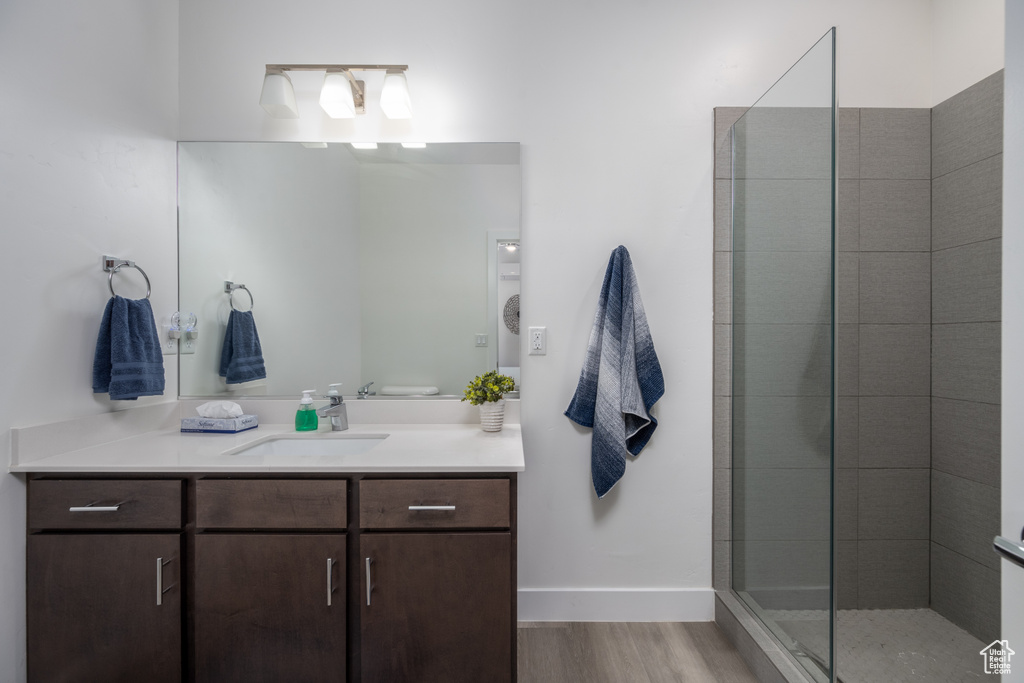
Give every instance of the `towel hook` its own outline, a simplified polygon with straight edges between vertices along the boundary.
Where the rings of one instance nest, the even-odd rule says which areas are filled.
[[[245,291],[249,295],[250,301],[250,308],[247,310],[251,311],[254,307],[254,298],[250,290],[243,284],[236,284],[230,281],[225,281],[225,291],[229,296],[229,304],[232,310],[239,310],[234,307],[232,294],[234,290],[240,289]]]
[[[102,267],[105,272],[109,272],[108,281],[108,286],[112,296],[116,296],[112,283],[113,276],[124,266],[134,268],[140,272],[144,278],[146,282],[147,289],[145,298],[149,300],[151,293],[151,284],[146,272],[133,261],[107,255],[102,256]]]

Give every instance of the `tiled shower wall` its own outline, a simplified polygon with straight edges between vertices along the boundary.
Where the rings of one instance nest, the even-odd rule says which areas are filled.
[[[838,602],[843,609],[932,607],[987,642],[998,628],[998,563],[988,544],[998,526],[999,424],[999,288],[1001,176],[1001,74],[997,74],[933,109],[840,109],[838,122],[839,178],[837,245],[839,252],[839,420],[836,426],[838,568]],[[724,589],[731,585],[730,379],[731,297],[728,156],[719,153],[716,164],[715,257],[715,526],[715,588]],[[716,141],[720,146],[743,109],[716,109]],[[768,577],[785,567],[759,567]]]
[[[935,107],[932,113],[932,266],[931,516],[930,571],[932,608],[986,643],[996,639],[1000,629],[1000,563],[990,544],[1000,525],[1000,399],[1002,139],[1003,75],[1000,71]]]

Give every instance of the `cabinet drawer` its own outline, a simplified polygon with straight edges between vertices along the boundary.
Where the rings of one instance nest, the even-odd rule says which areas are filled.
[[[196,482],[196,524],[198,528],[241,529],[344,529],[347,525],[347,480],[225,480],[203,479]]]
[[[28,501],[28,526],[33,529],[179,529],[182,525],[182,482],[178,480],[33,480],[29,482]]]
[[[427,528],[510,528],[509,481],[504,479],[482,480],[361,480],[359,489],[360,527],[366,529]]]

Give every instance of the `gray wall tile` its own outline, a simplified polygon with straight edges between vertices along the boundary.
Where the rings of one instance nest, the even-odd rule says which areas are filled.
[[[859,325],[851,324],[838,324],[838,331],[838,396],[857,396],[860,392],[860,376]]]
[[[933,324],[932,339],[932,396],[992,403],[1000,403],[1000,370],[1001,366],[1000,349],[1001,323]]]
[[[713,391],[715,396],[728,396],[732,394],[731,377],[731,325],[715,323],[714,328],[714,346]]]
[[[858,605],[858,573],[857,542],[840,540],[837,544],[837,560],[836,573],[837,603],[838,609],[856,609]]]
[[[931,533],[932,541],[995,570],[1000,568],[1000,557],[992,550],[992,539],[1000,533],[1000,489],[937,471],[932,471]]]
[[[860,254],[853,252],[839,252],[838,257],[838,265],[837,290],[838,301],[837,320],[841,323],[859,323],[859,300]]]
[[[857,558],[858,564],[858,604],[860,609],[908,609],[929,607],[929,540],[903,541],[870,541],[860,540],[858,544]]]
[[[929,351],[930,325],[874,325],[860,324],[859,329],[859,350],[860,394],[867,396],[928,396],[930,392],[929,379]]]
[[[1002,236],[1002,154],[1000,153],[937,178],[932,182],[932,247],[937,250]]]
[[[860,255],[860,282],[859,287],[860,309],[860,322],[871,324],[895,324],[918,323],[927,324],[931,322],[931,255],[926,252],[865,252]]]
[[[992,239],[934,252],[932,256],[932,323],[973,322],[991,322],[1001,320],[1001,283],[1002,239]]]
[[[727,541],[731,539],[732,505],[731,470],[726,468],[714,468],[713,473],[713,541]]]
[[[771,601],[762,596],[772,590],[784,590],[792,597],[793,588],[817,589],[824,588],[826,597],[829,580],[830,546],[828,540],[810,541],[767,541],[752,540],[732,544],[734,585],[741,589],[756,592],[761,600]]]
[[[731,398],[726,396],[715,396],[713,400],[713,445],[714,467],[719,468],[726,468],[731,467]]]
[[[1000,486],[1001,461],[1001,410],[999,405],[932,397],[932,467],[937,470],[995,487]]]
[[[734,469],[732,473],[734,500],[733,539],[738,540],[774,541],[779,540],[827,540],[830,536],[830,474],[828,469]]]
[[[831,254],[827,252],[804,253],[800,252],[737,252],[733,253],[733,302],[734,322],[738,324],[828,324],[831,318]]]
[[[930,468],[930,397],[860,397],[859,402],[859,441],[860,449],[859,462],[861,467],[872,468]]]
[[[835,470],[835,496],[836,506],[835,510],[837,539],[845,540],[856,540],[858,536],[858,498],[859,478],[858,469],[839,468]]]
[[[846,397],[841,395],[838,399],[838,413],[836,422],[835,455],[836,466],[840,468],[857,468],[859,463],[859,399],[854,396]]]
[[[832,114],[829,108],[753,107],[735,124],[735,178],[819,178],[830,179],[832,175]]]
[[[733,334],[735,338],[734,352],[735,394],[740,395],[780,396],[830,396],[832,360],[830,331],[828,325],[759,324],[755,325],[733,325]]]
[[[731,251],[732,247],[732,181],[728,179],[716,179],[714,186],[714,250],[719,251]]]
[[[860,230],[860,246],[863,251],[928,251],[931,247],[931,180],[885,180],[865,179],[860,182],[859,222]]]
[[[748,109],[744,107],[716,107],[714,111],[715,126],[716,178],[729,178],[731,174],[731,145],[730,128]]]
[[[717,324],[730,324],[732,320],[732,284],[731,261],[732,254],[728,252],[714,252],[714,319]]]
[[[731,542],[727,541],[714,541],[713,546],[713,587],[715,590],[722,591],[728,590],[731,586]]]
[[[1003,72],[999,71],[934,107],[932,111],[932,121],[933,177],[937,177],[1002,152],[1003,98]]]
[[[837,145],[839,178],[860,178],[860,111],[856,108],[838,108],[836,125],[837,131]]]
[[[859,470],[858,510],[859,540],[884,540],[929,539],[930,478],[928,469],[863,469]]]
[[[838,183],[837,210],[837,233],[836,241],[838,251],[860,251],[860,181],[856,179],[841,179]]]
[[[760,468],[827,468],[830,462],[830,449],[832,406],[828,396],[736,396],[733,405],[733,463],[735,467]]]
[[[861,108],[860,113],[860,177],[877,179],[884,178],[930,178],[931,165],[930,160],[930,125],[931,113],[929,109],[885,109]]]
[[[734,215],[733,242],[735,251],[816,251],[827,252],[831,250],[832,186],[830,179],[736,179],[733,188]]]
[[[985,644],[999,638],[1001,616],[1000,593],[1000,572],[975,562],[936,543],[931,543],[931,606],[934,610],[973,635]]]

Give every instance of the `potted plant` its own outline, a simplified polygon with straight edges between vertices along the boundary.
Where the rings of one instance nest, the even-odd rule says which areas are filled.
[[[481,426],[484,431],[498,431],[502,430],[505,402],[502,394],[514,390],[515,384],[513,378],[500,374],[496,371],[492,370],[476,377],[467,386],[462,399],[480,407]]]

